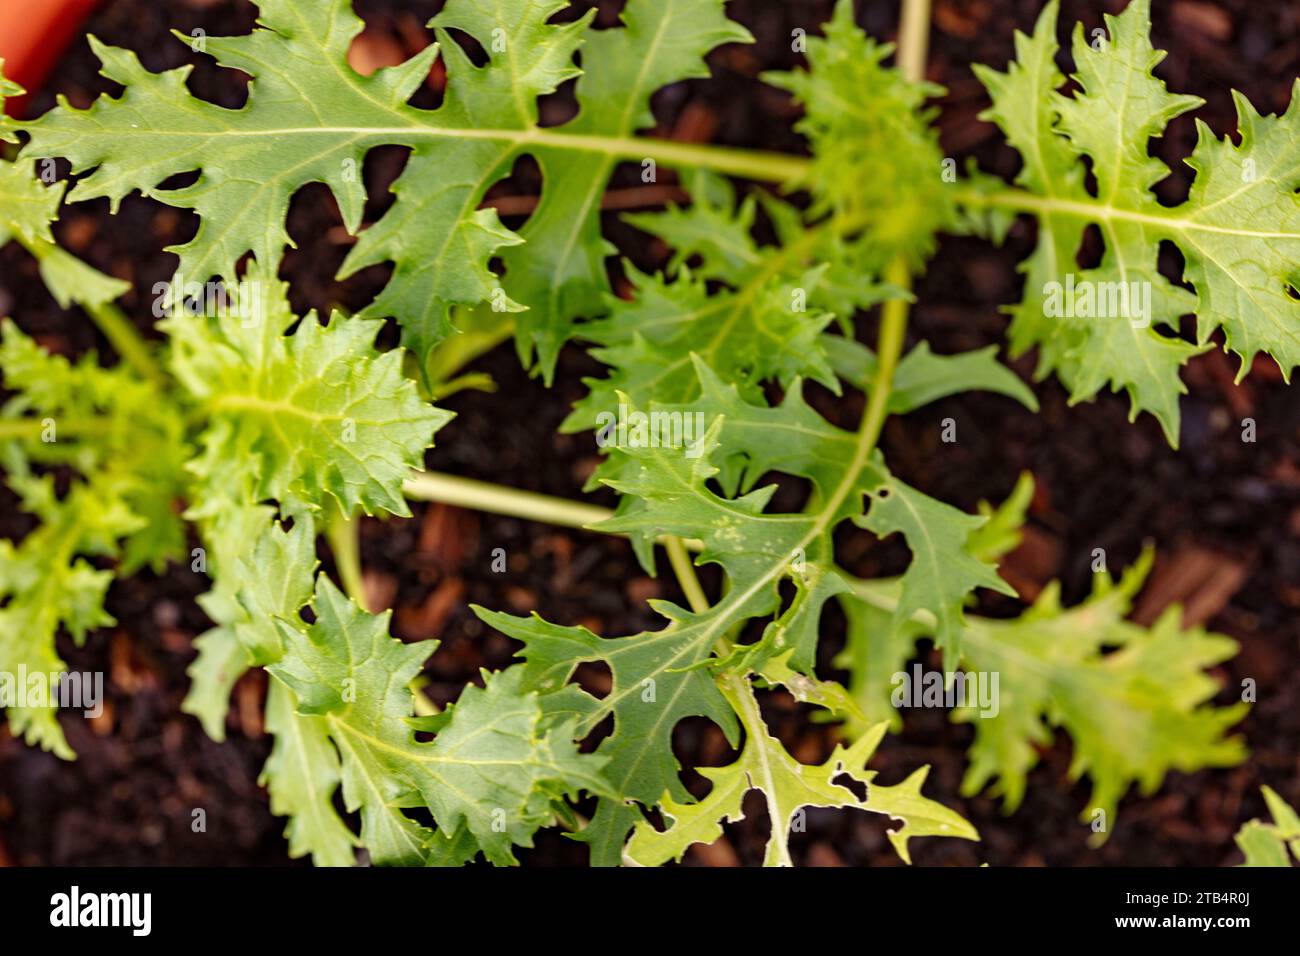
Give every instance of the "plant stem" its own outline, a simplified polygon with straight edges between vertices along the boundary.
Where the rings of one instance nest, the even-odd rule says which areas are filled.
[[[901,14],[898,45],[897,64],[901,72],[911,82],[918,83],[924,81],[925,63],[927,58],[931,0],[904,0]]]
[[[884,302],[877,346],[877,372],[860,428],[866,440],[868,453],[875,449],[888,412],[888,404],[893,384],[893,376],[903,349],[910,302],[903,298],[891,298]],[[901,18],[897,59],[899,69],[910,82],[923,82],[928,45],[930,0],[904,0]],[[904,291],[910,291],[912,283],[911,271],[905,259],[899,256],[892,261],[886,271],[886,282]]]
[[[94,322],[123,360],[150,382],[161,389],[167,385],[167,377],[155,359],[149,343],[141,336],[126,315],[112,303],[93,304],[81,302],[81,307]]]
[[[94,322],[123,360],[149,381],[160,387],[166,386],[167,377],[155,359],[151,345],[143,338],[130,320],[112,302],[97,302],[73,298]],[[62,269],[89,275],[104,283],[115,283],[120,291],[129,287],[125,283],[103,276],[56,244],[40,238],[26,239],[20,235],[15,237],[40,264],[50,264],[50,269],[62,262]]]
[[[410,499],[448,504],[567,527],[586,528],[612,516],[612,511],[601,507],[460,477],[431,472],[413,474],[403,485],[404,494]]]
[[[892,390],[894,374],[903,348],[909,307],[907,300],[900,298],[886,300],[882,307],[882,315],[877,345],[877,368],[861,427],[866,437],[868,453],[875,448],[888,413],[888,405]],[[911,276],[906,261],[900,257],[892,261],[886,273],[887,281],[901,289],[911,289]]]
[[[512,337],[515,330],[515,316],[509,313],[496,311],[486,307],[470,308],[457,307],[453,313],[453,324],[458,331],[432,351],[424,371],[434,391],[434,400],[450,394],[448,388],[452,381],[466,365]]]
[[[647,158],[673,166],[702,168],[753,180],[778,183],[792,183],[804,180],[811,170],[810,160],[804,157],[782,153],[637,137],[633,137],[620,144],[621,148],[609,150],[610,154],[625,159]]]
[[[405,496],[412,500],[441,503],[490,513],[605,534],[612,533],[594,526],[614,516],[611,509],[558,497],[520,490],[501,485],[432,472],[414,473],[403,486]],[[682,546],[691,551],[702,551],[703,544],[695,539],[681,539]],[[659,538],[659,543],[666,546],[669,536]]]
[[[370,610],[367,605],[359,552],[359,521],[345,514],[336,506],[331,506],[331,512],[326,524],[325,533],[335,560],[336,567],[345,591],[362,609]]]
[[[691,608],[697,613],[703,613],[709,609],[710,603],[699,581],[693,561],[682,539],[676,536],[665,536],[663,542],[670,564]]]
[[[495,392],[497,387],[496,382],[488,373],[468,373],[439,383],[431,389],[429,397],[434,402],[439,402],[462,391],[470,391]]]

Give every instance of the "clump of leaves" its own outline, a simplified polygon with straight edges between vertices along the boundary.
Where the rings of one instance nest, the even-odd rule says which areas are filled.
[[[1192,192],[1181,207],[1160,206],[1150,188],[1168,172],[1146,149],[1172,117],[1197,105],[1156,79],[1147,0],[1108,20],[1109,41],[1095,49],[1076,33],[1071,94],[1056,66],[1057,4],[1050,3],[1004,73],[980,67],[995,120],[1025,161],[1014,186],[972,169],[958,180],[940,150],[915,47],[907,71],[856,25],[850,0],[807,46],[807,69],[765,77],[803,104],[811,159],[650,138],[650,96],[664,85],[707,74],[706,54],[749,36],[714,0],[683,4],[629,0],[618,27],[598,30],[559,0],[449,0],[431,23],[438,42],[405,63],[362,77],[345,60],[361,24],[346,1],[259,0],[259,24],[249,36],[205,39],[206,53],[253,76],[247,105],[230,111],[189,95],[185,69],[152,74],[128,51],[94,43],[106,75],[124,88],[81,111],[65,104],[30,124],[0,126],[25,137],[14,186],[36,217],[4,228],[30,245],[45,241],[61,194],[30,182],[30,160],[63,156],[81,177],[67,201],[142,194],[199,214],[199,232],[177,251],[184,277],[224,279],[233,308],[196,314],[171,295],[163,371],[153,377],[50,357],[10,326],[0,360],[10,390],[0,448],[11,485],[44,524],[20,545],[0,552],[0,615],[39,614],[40,627],[7,628],[1,665],[31,656],[49,665],[60,625],[76,637],[102,624],[108,561],[118,574],[176,557],[183,533],[169,502],[183,501],[213,582],[187,707],[219,739],[232,685],[248,666],[270,670],[267,724],[276,741],[264,775],[274,811],[289,817],[290,853],[343,865],[360,843],[378,863],[510,862],[538,828],[558,821],[575,830],[597,864],[661,864],[718,837],[752,788],[763,792],[772,826],[765,862],[791,864],[788,832],[808,805],[887,814],[903,859],[913,836],[977,837],[960,815],[921,794],[924,768],[897,785],[880,784],[864,766],[897,716],[886,689],[923,637],[933,637],[948,667],[1000,674],[1003,704],[995,716],[960,707],[952,717],[975,725],[966,793],[996,782],[1010,811],[1019,803],[1039,750],[1061,728],[1074,740],[1073,774],[1093,783],[1084,820],[1109,819],[1132,784],[1152,792],[1169,772],[1238,763],[1245,748],[1230,732],[1245,707],[1216,707],[1209,669],[1235,653],[1233,641],[1182,625],[1176,608],[1145,629],[1124,620],[1150,560],[1068,609],[1052,586],[1018,618],[993,620],[969,612],[980,590],[1014,596],[996,564],[1016,544],[1033,486],[1024,480],[1001,507],[967,515],[894,475],[878,446],[885,418],[970,389],[990,390],[1036,410],[1034,395],[990,350],[937,356],[923,341],[904,353],[910,285],[947,231],[1002,236],[1016,214],[1035,217],[1040,235],[1009,330],[1013,353],[1037,346],[1041,374],[1056,373],[1079,401],[1111,384],[1177,439],[1181,365],[1220,329],[1246,369],[1259,351],[1294,367],[1300,169],[1295,116],[1260,117],[1239,97],[1240,145],[1200,131]],[[620,494],[618,509],[594,529],[626,536],[650,573],[664,546],[689,604],[654,601],[661,628],[620,637],[476,607],[482,620],[522,643],[519,663],[484,678],[441,715],[416,717],[411,685],[433,647],[403,644],[316,569],[315,534],[326,529],[344,585],[357,597],[354,514],[408,515],[407,496],[490,506],[563,521],[569,511],[410,472],[449,415],[427,402],[464,363],[513,333],[519,356],[549,383],[559,348],[576,340],[607,366],[563,425],[569,431],[599,430],[606,457],[592,481]],[[357,316],[294,317],[277,274],[290,198],[310,182],[327,184],[356,243],[341,272],[390,262],[389,283]],[[612,295],[599,203],[619,162],[679,168],[691,203],[626,219],[674,251],[655,275],[624,266],[634,295]],[[1151,284],[1151,323],[1049,316],[1045,290],[1069,279],[1087,227],[1100,227],[1106,252],[1080,282]],[[761,703],[785,692],[836,723],[844,740],[821,763],[798,763],[766,727]],[[709,718],[740,752],[731,766],[701,769],[711,788],[700,796],[683,783],[672,731],[690,716]],[[381,144],[412,150],[388,213],[363,229],[359,165]],[[837,535],[900,538],[912,556],[901,576],[863,580],[837,558]],[[544,183],[534,214],[515,232],[483,200],[524,155],[539,163]],[[816,673],[828,603],[837,603],[848,620],[847,686]],[[577,115],[561,126],[539,126],[538,101],[576,78]],[[31,741],[68,753],[52,715],[10,713]],[[814,408],[815,386],[863,408],[858,426],[846,429]],[[448,80],[436,110],[407,102],[438,58]],[[1157,272],[1156,247],[1167,240],[1183,251],[1188,289]],[[575,682],[580,665],[606,664],[613,686],[600,697]],[[802,508],[776,510],[777,476],[810,490]],[[84,481],[60,497],[39,470],[67,465]],[[699,434],[648,438],[652,422],[703,421]],[[381,351],[373,344],[384,318],[400,323],[403,348]],[[857,320],[879,308],[876,348],[858,342]],[[694,565],[716,565],[723,584],[712,598],[695,578]],[[48,448],[37,440],[42,419],[75,424]],[[1195,344],[1172,334],[1184,313],[1198,316]],[[487,58],[477,66],[451,30],[473,37]],[[171,175],[198,170],[191,186],[161,189]],[[595,798],[595,815],[584,821],[571,804]],[[86,501],[114,503],[85,520]],[[434,829],[403,811],[426,810]],[[642,427],[609,429],[623,415]]]
[[[976,68],[994,103],[984,116],[996,122],[1024,159],[1016,190],[981,196],[975,203],[996,217],[1003,209],[1033,213],[1040,229],[1037,249],[1024,264],[1026,298],[1010,311],[1013,353],[1038,345],[1041,373],[1058,373],[1076,401],[1092,397],[1106,384],[1129,393],[1134,415],[1143,410],[1157,416],[1171,444],[1178,443],[1180,367],[1210,344],[1211,334],[1222,328],[1226,346],[1241,357],[1239,379],[1245,377],[1259,352],[1272,356],[1286,378],[1300,361],[1296,263],[1300,258],[1296,155],[1300,132],[1300,97],[1293,92],[1290,110],[1282,117],[1261,117],[1242,94],[1235,94],[1240,142],[1218,138],[1199,121],[1197,146],[1186,162],[1197,173],[1186,202],[1172,208],[1159,203],[1150,188],[1170,172],[1147,148],[1172,118],[1201,106],[1199,97],[1173,94],[1151,71],[1165,56],[1150,44],[1149,0],[1140,0],[1118,17],[1106,16],[1109,39],[1091,46],[1078,24],[1072,44],[1077,90],[1068,96],[1058,92],[1065,79],[1056,68],[1057,3],[1048,3],[1032,36],[1017,35],[1017,61],[1005,73]],[[1099,266],[1079,273],[1076,281],[1102,284],[1141,282],[1151,287],[1151,323],[1048,319],[1038,293],[1053,282],[1064,282],[1089,225],[1099,226],[1105,246]],[[1156,255],[1161,242],[1170,242],[1183,254],[1185,287],[1159,273]],[[1196,315],[1197,342],[1188,344],[1176,336],[1179,316]]]
[[[1245,856],[1244,866],[1257,867],[1288,867],[1300,864],[1300,816],[1272,789],[1266,786],[1261,789],[1272,819],[1271,823],[1254,820],[1248,821],[1237,834],[1236,841]]]

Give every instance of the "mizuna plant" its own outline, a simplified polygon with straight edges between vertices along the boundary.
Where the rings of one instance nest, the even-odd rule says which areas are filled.
[[[1272,818],[1272,823],[1264,823],[1258,820],[1248,821],[1237,834],[1236,840],[1245,857],[1244,866],[1261,867],[1289,867],[1300,863],[1300,816],[1269,787],[1263,787],[1263,795]]]
[[[1199,104],[1156,79],[1147,0],[1108,20],[1105,40],[1074,34],[1072,86],[1057,68],[1057,4],[1049,3],[1005,72],[979,67],[995,121],[1024,162],[1014,185],[971,168],[962,178],[940,150],[924,79],[927,3],[906,2],[897,52],[862,33],[847,0],[806,48],[807,69],[764,77],[799,100],[811,158],[650,139],[650,96],[664,85],[707,74],[706,53],[749,37],[716,0],[628,0],[619,28],[597,30],[560,0],[449,0],[431,23],[438,42],[404,64],[361,77],[346,62],[361,23],[345,0],[259,0],[259,26],[248,36],[194,40],[195,48],[253,77],[246,106],[227,110],[190,95],[184,69],[150,74],[129,51],[91,42],[121,94],[0,128],[22,146],[17,164],[0,168],[5,230],[42,257],[62,193],[31,181],[32,161],[63,156],[81,176],[68,201],[143,195],[199,214],[199,232],[177,251],[181,277],[226,281],[227,308],[194,312],[174,282],[160,363],[118,323],[104,329],[127,361],[111,369],[49,355],[8,324],[0,359],[10,399],[0,431],[8,483],[42,524],[21,544],[0,550],[0,667],[58,668],[54,634],[99,627],[110,574],[184,558],[213,579],[188,708],[220,739],[231,685],[248,666],[270,670],[266,723],[276,740],[263,777],[294,854],[346,865],[360,844],[376,863],[509,862],[542,825],[567,825],[599,864],[661,864],[719,836],[750,790],[762,791],[773,827],[765,862],[791,864],[788,833],[805,806],[886,813],[902,858],[913,836],[977,837],[959,814],[921,795],[925,768],[892,787],[864,768],[892,722],[889,680],[931,636],[949,668],[1000,674],[997,714],[960,706],[952,716],[975,727],[965,793],[995,783],[1010,811],[1020,802],[1039,747],[1063,728],[1093,792],[1082,814],[1102,840],[1127,789],[1156,790],[1168,771],[1236,764],[1245,748],[1230,732],[1245,706],[1216,707],[1209,668],[1235,653],[1232,640],[1183,626],[1172,607],[1149,629],[1124,620],[1150,557],[1070,609],[1052,586],[1018,618],[993,620],[967,612],[979,589],[1015,594],[997,573],[997,559],[1016,546],[1033,486],[1023,479],[1002,505],[971,516],[912,487],[891,472],[878,444],[885,418],[969,389],[993,390],[1034,409],[1034,394],[988,350],[945,357],[905,342],[911,283],[948,231],[1001,237],[1017,215],[1039,226],[1021,301],[1008,305],[1012,353],[1037,347],[1041,375],[1056,374],[1078,401],[1121,388],[1177,442],[1181,366],[1219,330],[1246,370],[1262,351],[1288,372],[1300,359],[1296,261],[1300,261],[1300,108],[1263,118],[1238,96],[1240,144],[1200,129],[1192,191],[1180,207],[1161,206],[1150,188],[1169,172],[1147,149],[1171,118]],[[663,627],[622,637],[476,607],[484,621],[522,643],[520,663],[485,677],[443,713],[416,717],[411,683],[434,648],[391,639],[387,617],[360,609],[355,514],[408,515],[407,499],[437,500],[626,535],[650,572],[662,546],[689,605],[655,602]],[[622,496],[615,512],[415,470],[447,414],[429,403],[467,362],[513,334],[519,356],[549,384],[560,347],[578,340],[608,367],[563,425],[596,431],[607,457],[594,479]],[[390,262],[392,278],[360,315],[295,318],[277,274],[292,195],[315,182],[328,186],[356,243],[342,273]],[[613,296],[599,206],[620,162],[679,170],[690,204],[626,218],[675,252],[662,273],[623,268],[636,294]],[[844,742],[820,764],[800,764],[766,727],[760,701],[779,688],[838,722]],[[693,798],[672,750],[673,728],[692,715],[714,721],[740,753],[731,766],[701,769],[712,789]],[[912,561],[899,577],[862,580],[836,561],[835,537],[901,535]],[[363,229],[360,164],[380,144],[411,149],[389,212]],[[483,198],[526,155],[538,162],[544,183],[536,209],[519,230],[507,228]],[[828,603],[841,605],[849,626],[842,685],[815,672]],[[32,742],[70,756],[52,711],[10,710],[10,722]],[[538,100],[576,78],[577,115],[561,126],[539,126]],[[814,386],[863,407],[858,425],[844,429],[813,408]],[[408,104],[438,58],[447,75],[436,110]],[[802,481],[810,493],[799,511],[776,510],[774,476]],[[613,687],[599,698],[573,680],[583,662],[607,664]],[[348,597],[316,567],[317,532],[325,532]],[[1106,246],[1097,267],[1074,265],[1090,225]],[[1156,269],[1162,241],[1183,253],[1181,283]],[[1091,290],[1122,291],[1120,314],[1097,313]],[[384,319],[401,324],[402,349],[374,347]],[[101,306],[119,290],[83,274],[79,282]],[[80,477],[60,496],[45,469],[65,465]],[[880,311],[874,350],[857,341],[870,309]],[[187,556],[176,500],[202,543]],[[694,566],[718,567],[722,585],[708,594]],[[1197,316],[1195,343],[1173,333],[1187,313]],[[161,188],[172,175],[198,171],[191,186]],[[573,807],[594,798],[590,820]]]

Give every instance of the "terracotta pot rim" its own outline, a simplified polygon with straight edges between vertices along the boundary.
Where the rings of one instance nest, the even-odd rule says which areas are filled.
[[[38,90],[55,67],[64,51],[76,37],[83,21],[99,4],[100,0],[47,0],[34,4],[29,0],[0,0],[0,59],[4,60],[5,76],[25,89],[29,95],[5,101],[6,112],[16,116],[22,115],[30,95]]]

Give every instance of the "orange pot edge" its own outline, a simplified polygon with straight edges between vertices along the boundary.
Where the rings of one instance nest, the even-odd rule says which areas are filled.
[[[31,92],[37,90],[47,77],[68,45],[74,40],[83,21],[99,4],[99,0],[43,0],[39,4],[28,0],[0,0],[0,57],[4,62],[4,75]],[[5,101],[6,112],[14,116],[21,116],[27,100],[25,96]]]

